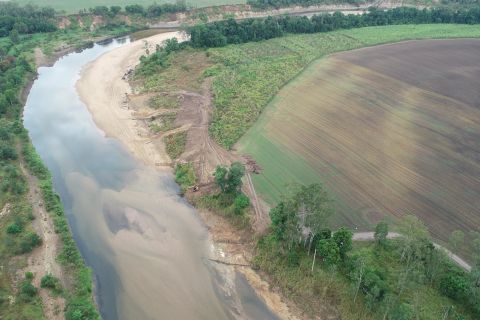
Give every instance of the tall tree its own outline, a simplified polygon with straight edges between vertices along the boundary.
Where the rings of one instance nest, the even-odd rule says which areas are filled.
[[[340,250],[335,241],[331,238],[332,239],[323,239],[318,241],[317,246],[317,254],[323,259],[324,263],[328,266],[333,266],[337,264],[339,262],[340,258]]]
[[[230,168],[223,166],[217,166],[217,167],[214,173],[215,181],[220,188],[223,193],[239,193],[241,189],[242,185],[242,179],[245,174],[245,169],[243,165],[238,162],[233,162]]]
[[[338,246],[340,255],[343,260],[346,256],[346,253],[352,249],[352,238],[353,234],[352,231],[344,227],[342,227],[339,229],[334,233],[332,238]]]
[[[381,221],[376,225],[375,230],[374,237],[378,245],[383,246],[385,246],[387,238],[389,232],[389,228],[388,224],[384,221]]]

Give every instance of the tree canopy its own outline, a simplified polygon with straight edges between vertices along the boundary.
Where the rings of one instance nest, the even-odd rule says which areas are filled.
[[[449,23],[468,24],[475,24],[480,23],[480,7],[475,7],[467,10],[463,9],[455,10],[448,8],[418,9],[411,7],[400,7],[385,11],[371,7],[367,13],[359,15],[345,15],[340,12],[316,15],[310,18],[303,16],[284,16],[248,19],[237,21],[233,19],[188,27],[187,31],[190,35],[192,47],[220,47],[229,44],[235,44],[269,39],[281,36],[288,33],[307,33],[326,32],[341,29],[346,29],[371,26],[402,24]]]

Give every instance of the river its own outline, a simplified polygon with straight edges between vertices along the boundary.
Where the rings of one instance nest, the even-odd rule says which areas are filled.
[[[206,230],[195,210],[178,195],[179,189],[169,171],[164,172],[146,167],[132,157],[118,141],[107,137],[95,124],[87,108],[80,100],[75,88],[82,67],[106,52],[129,42],[129,38],[121,38],[98,44],[80,53],[72,53],[61,58],[51,67],[42,67],[38,69],[39,76],[32,86],[24,111],[24,122],[36,149],[52,174],[55,189],[59,194],[64,205],[73,235],[88,266],[92,267],[95,278],[96,296],[102,316],[105,320],[118,319],[233,319],[237,318],[270,319],[275,318],[241,275],[229,279],[219,266],[213,266],[207,259],[213,247]]]

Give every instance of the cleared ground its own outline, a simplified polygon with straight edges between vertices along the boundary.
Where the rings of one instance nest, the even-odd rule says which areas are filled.
[[[480,226],[480,95],[480,41],[475,39],[413,41],[369,48],[339,54],[316,62],[281,91],[267,108],[258,122],[239,143],[240,152],[252,154],[264,169],[263,173],[255,177],[255,183],[259,191],[271,202],[276,201],[286,182],[297,181],[303,182],[324,181],[334,196],[343,221],[364,229],[385,216],[400,216],[405,213],[413,213],[426,222],[436,238],[445,239],[454,229],[471,230]]]
[[[82,9],[86,9],[97,6],[107,6],[118,5],[123,7],[126,5],[139,4],[144,6],[148,6],[154,3],[160,4],[167,3],[175,3],[175,1],[157,0],[84,0],[80,1],[66,0],[17,0],[13,1],[22,5],[33,4],[40,6],[48,6],[58,10],[64,10],[69,13],[75,13]],[[238,4],[244,4],[246,0],[192,0],[187,2],[188,6],[199,7],[204,7],[217,5]],[[6,0],[0,0],[1,2]]]

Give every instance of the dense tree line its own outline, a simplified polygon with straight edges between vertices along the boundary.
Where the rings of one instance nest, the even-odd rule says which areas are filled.
[[[134,15],[150,18],[155,18],[160,16],[164,14],[180,12],[183,12],[187,10],[187,4],[183,1],[178,1],[175,3],[155,4],[145,7],[141,5],[137,4],[129,5],[125,6],[124,11],[125,14]],[[122,12],[122,8],[119,6],[113,6],[109,7],[105,6],[96,6],[89,9],[89,12],[95,15],[99,15],[105,17],[114,17]],[[87,13],[85,9],[80,12],[81,14]]]
[[[272,17],[237,21],[232,19],[194,26],[187,29],[191,37],[191,44],[195,47],[220,47],[229,44],[235,44],[269,39],[282,36],[287,33],[305,33],[326,32],[334,30],[373,26],[404,24],[447,23],[470,24],[480,23],[480,8],[474,8],[467,10],[452,10],[447,8],[429,9],[420,9],[404,7],[384,11],[371,8],[368,13],[360,15],[345,15],[341,13],[315,15],[311,18],[294,16]]]
[[[274,8],[278,8],[292,6],[296,5],[305,6],[309,6],[335,3],[336,4],[361,4],[367,2],[364,0],[335,0],[331,1],[321,0],[248,0],[247,3],[253,7],[261,9]]]
[[[9,2],[0,2],[0,37],[8,36],[12,33],[23,34],[27,34],[39,32],[51,32],[57,29],[55,21],[55,11],[51,8],[40,8],[30,5],[22,6]]]
[[[170,13],[183,12],[187,10],[187,6],[185,1],[177,1],[176,3],[154,4],[147,7],[144,7],[140,5],[129,5],[125,7],[125,11],[130,14],[138,14],[143,16],[152,18],[161,16],[163,14]]]
[[[164,14],[182,12],[186,11],[188,8],[185,1],[178,1],[175,3],[171,3],[159,4],[155,3],[151,5],[145,7],[138,4],[126,5],[123,12],[122,7],[118,6],[97,6],[93,7],[88,10],[81,10],[79,14],[87,14],[88,12],[95,15],[99,15],[104,17],[108,17],[112,18],[116,16],[121,13],[131,15],[135,15],[148,18],[155,18],[160,16]]]

